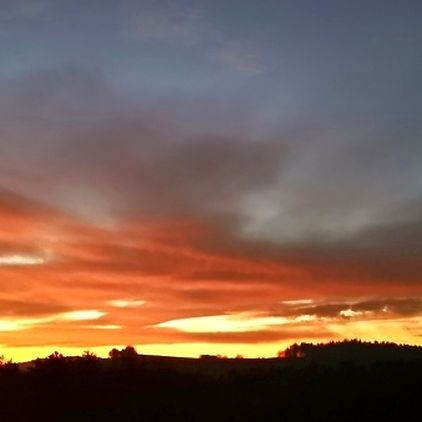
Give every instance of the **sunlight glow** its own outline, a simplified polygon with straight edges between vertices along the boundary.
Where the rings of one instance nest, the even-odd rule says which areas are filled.
[[[42,265],[47,261],[43,257],[27,255],[13,254],[11,255],[6,255],[0,256],[0,266],[27,266]]]
[[[134,308],[139,307],[145,304],[147,302],[144,300],[130,300],[119,299],[115,300],[111,300],[107,302],[107,304],[113,307],[120,308]]]
[[[33,326],[39,325],[44,323],[53,321],[53,317],[46,317],[44,318],[30,318],[32,319],[25,318],[11,319],[9,318],[0,320],[0,332],[19,331],[31,328]]]
[[[124,328],[120,325],[116,325],[111,324],[107,325],[91,325],[86,327],[92,329],[107,330],[118,330],[122,328]]]
[[[409,318],[368,320],[363,321],[357,320],[346,321],[338,318],[328,321],[324,324],[325,330],[318,335],[309,337],[305,335],[300,337],[300,341],[309,342],[325,342],[335,339],[340,340],[346,338],[359,338],[365,341],[379,341],[386,338],[397,343],[409,343],[422,345],[422,318],[418,316]],[[190,342],[168,343],[164,341],[160,343],[154,343],[134,344],[139,354],[197,357],[201,354],[220,354],[230,356],[235,356],[240,353],[246,357],[274,357],[278,352],[298,340],[292,332],[292,337],[278,340],[254,343],[246,343]],[[97,346],[88,340],[85,346],[75,347],[64,346],[57,343],[51,338],[36,346],[31,345],[18,347],[11,346],[4,343],[0,345],[0,354],[17,361],[23,361],[33,359],[42,356],[47,356],[55,350],[57,350],[66,355],[81,355],[87,348],[99,356],[106,357],[113,347],[120,349],[126,346],[124,340],[122,343]],[[35,321],[28,319],[18,321],[0,320],[0,328],[9,330],[30,328],[29,323]],[[319,318],[314,328],[317,334],[319,329]],[[101,326],[90,326],[90,328],[98,328]],[[110,325],[108,329],[112,329]]]
[[[102,311],[94,310],[78,310],[76,311],[71,311],[63,313],[59,315],[58,319],[63,320],[75,321],[94,320],[98,319],[106,315],[107,313]]]
[[[274,326],[313,321],[317,319],[315,315],[301,315],[291,318],[280,316],[273,316],[265,314],[244,312],[245,313],[230,314],[189,318],[167,321],[155,326],[165,328],[170,328],[185,332],[196,333],[229,332],[238,332],[259,331],[268,329]]]
[[[364,315],[363,314],[363,312],[359,311],[355,311],[350,308],[344,310],[341,310],[339,313],[340,316],[346,318],[351,318]]]
[[[293,306],[310,305],[314,303],[314,300],[312,299],[299,299],[297,300],[287,300],[280,302],[284,305],[291,306]]]
[[[27,329],[45,324],[62,321],[83,321],[96,320],[107,314],[105,312],[94,310],[81,310],[79,311],[72,311],[36,318],[14,318],[16,319],[8,318],[0,319],[0,332],[19,331]]]
[[[316,315],[303,314],[305,315],[300,315],[294,318],[294,319],[291,321],[296,323],[311,322],[315,321],[318,319]]]
[[[1,320],[0,323],[0,332],[17,331],[21,329],[25,329],[24,324],[20,323],[18,322],[20,321]]]

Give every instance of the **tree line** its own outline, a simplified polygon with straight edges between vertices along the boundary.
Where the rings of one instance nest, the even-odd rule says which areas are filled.
[[[205,358],[187,361],[190,371],[169,360],[139,355],[133,347],[111,351],[108,359],[101,359],[88,351],[78,357],[65,357],[57,351],[45,359],[39,359],[24,367],[2,359],[0,367],[0,421],[6,421],[133,421],[203,421],[207,422],[226,421],[356,421],[370,419],[376,421],[420,421],[420,388],[422,376],[422,362],[421,349],[384,343],[370,344],[354,341],[315,345],[303,344],[290,346],[285,352],[286,358],[263,359],[256,362],[248,359]],[[369,361],[351,360],[346,351],[360,349],[373,354]],[[374,350],[391,352],[390,357],[375,359]],[[330,362],[333,351],[343,356],[334,363]],[[209,376],[221,366],[227,368],[217,376]],[[325,352],[329,358],[321,359]],[[208,368],[208,372],[199,369]]]

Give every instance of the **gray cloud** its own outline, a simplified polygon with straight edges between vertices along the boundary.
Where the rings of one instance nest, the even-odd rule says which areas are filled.
[[[254,191],[277,179],[284,154],[283,144],[272,141],[252,141],[227,137],[217,131],[215,135],[189,135],[182,132],[169,134],[165,119],[157,114],[143,113],[141,108],[128,114],[129,103],[125,104],[102,80],[101,75],[94,72],[83,72],[77,69],[63,69],[29,76],[5,87],[5,101],[1,103],[7,117],[2,135],[10,141],[2,145],[3,165],[14,168],[15,172],[32,173],[31,184],[38,178],[41,182],[37,193],[41,195],[46,183],[50,185],[49,196],[64,195],[63,201],[71,205],[78,200],[85,203],[91,200],[80,196],[106,194],[104,201],[119,208],[162,214],[168,212],[171,207],[173,213],[206,213],[214,208],[226,212],[234,210],[238,198],[247,192]]]
[[[190,7],[183,8],[170,4],[158,7],[153,2],[149,7],[144,5],[143,7],[135,6],[130,13],[129,23],[123,29],[124,34],[139,40],[146,41],[163,41],[172,44],[176,43],[180,45],[191,46],[195,45],[201,42],[209,36],[209,31],[204,26],[201,10]]]
[[[373,318],[382,317],[389,317],[393,316],[398,317],[414,316],[422,314],[422,298],[418,297],[409,297],[405,298],[378,298],[362,300],[354,300],[322,301],[310,306],[286,306],[284,311],[289,315],[297,315],[310,314],[322,317],[339,317],[341,311],[350,309],[355,312],[371,312]]]
[[[210,54],[210,57],[216,62],[221,64],[251,75],[258,75],[267,72],[270,68],[261,56],[250,47],[246,48],[241,45],[236,45],[236,43],[227,43],[221,46]]]
[[[318,155],[307,141],[295,147],[293,139],[282,137],[253,138],[249,134],[227,137],[224,126],[214,128],[214,134],[192,131],[173,115],[159,101],[151,111],[140,101],[129,100],[116,92],[100,71],[66,68],[30,74],[1,85],[4,94],[0,107],[4,112],[1,133],[6,141],[0,146],[3,183],[22,193],[94,222],[109,220],[189,219],[210,227],[209,233],[188,241],[190,246],[206,253],[259,260],[268,260],[301,268],[308,274],[302,278],[304,284],[321,284],[335,280],[351,283],[399,282],[419,285],[422,259],[420,239],[421,223],[416,190],[400,191],[400,186],[414,177],[386,176],[395,162],[394,155],[397,150],[403,162],[420,149],[411,136],[404,141],[405,150],[392,140],[371,142],[366,148],[363,139],[342,138],[339,148],[335,146],[335,138],[318,141]],[[240,270],[196,267],[192,274],[186,274],[186,279],[220,279],[224,276],[242,282],[259,278],[264,282],[287,284],[289,279],[281,274],[250,273]],[[178,258],[156,260],[151,256],[141,264],[127,261],[127,250],[123,248],[119,262],[97,263],[93,261],[82,264],[87,268],[101,266],[120,271],[124,268],[157,274],[169,271]],[[346,224],[348,217],[366,208],[362,221]],[[382,174],[370,189],[365,182],[376,170]],[[374,193],[380,196],[379,203],[371,201]],[[390,201],[389,206],[380,211],[378,205],[383,205]]]

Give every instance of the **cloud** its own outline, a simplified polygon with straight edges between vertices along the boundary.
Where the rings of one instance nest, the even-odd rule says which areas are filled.
[[[44,19],[48,14],[48,12],[51,6],[51,2],[48,0],[3,0],[0,5],[0,21],[7,22],[19,20],[23,20]]]
[[[20,234],[32,229],[39,224],[43,218],[52,218],[54,214],[48,207],[42,205],[37,202],[18,194],[0,187],[0,213],[1,219],[0,230],[2,234],[0,241],[4,242],[7,240],[11,245],[13,253],[18,253],[21,246],[18,241]],[[5,244],[3,243],[2,254],[8,251],[4,248]],[[30,253],[31,249],[23,251]]]
[[[105,312],[97,310],[75,310],[73,311],[69,311],[64,313],[57,316],[56,319],[60,320],[69,321],[84,321],[95,320],[100,318],[107,314]]]
[[[99,319],[107,313],[96,310],[75,310],[56,314],[29,318],[8,318],[0,319],[0,332],[27,330],[36,327],[57,322],[78,321],[87,321]]]
[[[385,208],[381,219],[368,218],[343,230],[313,219],[313,213],[325,200],[325,207],[343,219],[343,210],[354,205],[352,200],[333,212],[338,197],[312,192],[315,186],[325,186],[321,174],[309,172],[318,161],[314,156],[305,166],[300,158],[308,154],[285,135],[259,136],[245,126],[230,132],[209,106],[208,115],[213,125],[192,127],[184,114],[175,114],[158,99],[153,108],[118,94],[100,71],[69,68],[28,74],[1,85],[6,95],[0,99],[1,119],[0,182],[10,190],[0,190],[0,257],[20,256],[20,263],[31,257],[55,257],[38,266],[0,265],[0,283],[7,300],[14,296],[22,305],[10,303],[0,318],[4,329],[32,329],[28,340],[17,330],[7,342],[39,344],[51,336],[53,325],[65,331],[53,335],[56,342],[104,344],[136,343],[141,337],[151,344],[159,344],[170,338],[177,342],[210,341],[224,342],[273,341],[301,335],[305,338],[331,338],[348,324],[375,324],[375,319],[391,320],[403,339],[405,316],[419,316],[421,288],[420,205],[417,195],[409,203],[407,194],[396,200],[396,207]],[[36,302],[62,302],[65,309],[46,311],[47,315],[68,313],[68,319],[44,320],[44,315],[23,314],[29,296]],[[302,204],[301,213],[296,212],[296,199],[279,193],[296,192],[300,200],[304,193],[295,187],[299,177],[315,200]],[[255,232],[248,229],[267,204],[274,219],[262,219]],[[189,101],[179,103],[190,119],[199,113]],[[176,329],[184,324],[199,324],[197,331]],[[91,324],[77,317],[98,317],[101,323]],[[228,327],[224,333],[202,332],[216,330],[220,325]],[[356,331],[368,334],[368,327],[355,325]],[[171,321],[174,327],[149,328]],[[230,319],[227,315],[250,315],[246,318]],[[78,314],[79,310],[96,310],[94,314]],[[376,297],[380,290],[390,300]],[[323,142],[322,151],[334,152]],[[285,209],[290,210],[291,219],[284,216]],[[266,194],[274,200],[268,205]],[[358,297],[374,299],[349,300]]]
[[[349,308],[347,309],[340,310],[339,314],[341,317],[348,318],[353,318],[358,317],[363,315],[363,312],[359,311],[355,311]]]
[[[0,256],[0,266],[17,266],[38,265],[42,265],[47,261],[43,257],[27,255],[18,254],[16,255],[8,255]]]
[[[160,341],[167,342],[171,341],[183,343],[198,342],[212,344],[224,343],[225,344],[254,344],[262,347],[265,342],[273,348],[272,356],[275,356],[277,351],[280,346],[280,342],[285,343],[296,341],[298,338],[311,340],[327,338],[338,338],[337,335],[326,328],[321,326],[316,327],[294,326],[293,327],[285,326],[281,328],[253,331],[235,331],[229,332],[225,331],[205,332],[180,332],[173,330],[161,328],[162,332],[160,337],[155,341]],[[238,347],[241,351],[241,346]]]
[[[102,260],[89,259],[78,263],[87,270],[101,266],[111,272],[141,272],[145,274],[163,274],[177,272],[187,280],[257,281],[286,284],[289,278],[311,286],[311,279],[332,282],[342,278],[342,284],[365,280],[375,283],[402,280],[412,284],[417,281],[421,273],[418,241],[419,223],[418,219],[393,221],[368,225],[360,230],[335,236],[322,233],[292,241],[288,238],[269,239],[250,236],[245,229],[256,209],[249,210],[245,199],[269,190],[284,190],[285,166],[290,167],[291,147],[288,140],[247,139],[221,134],[190,134],[185,129],[177,130],[159,108],[153,113],[145,112],[140,106],[138,118],[133,118],[134,110],[119,97],[97,71],[67,68],[28,75],[8,85],[6,98],[9,105],[9,115],[25,108],[32,113],[41,113],[30,119],[21,119],[17,136],[14,122],[7,119],[3,128],[6,141],[1,147],[2,163],[13,168],[13,176],[7,181],[7,171],[2,177],[9,186],[13,182],[17,190],[92,222],[146,221],[145,228],[158,221],[161,226],[168,226],[167,232],[180,233],[181,245],[166,237],[153,242],[155,246],[138,248],[134,239],[132,246],[100,242],[90,242],[91,252],[105,254]],[[32,202],[3,197],[2,205],[10,208],[14,218],[19,215],[51,225],[53,213]],[[181,270],[193,261],[199,263],[188,271]],[[29,173],[30,177],[20,180],[14,175]],[[174,249],[165,251],[164,242],[175,245]],[[267,227],[277,235],[277,228],[270,222]],[[181,259],[180,246],[190,253]],[[407,245],[414,245],[412,255],[406,253]],[[284,226],[286,221],[279,215],[278,226]],[[149,237],[158,235],[150,231],[142,235]],[[395,261],[384,259],[394,253]],[[42,121],[47,115],[49,119],[47,126]],[[248,262],[258,262],[253,269]],[[301,232],[301,226],[291,228]],[[179,228],[181,221],[188,222]]]
[[[188,333],[226,333],[272,331],[289,327],[305,327],[327,325],[333,323],[338,324],[344,319],[349,319],[367,321],[398,319],[405,317],[419,317],[422,313],[422,300],[418,298],[369,299],[358,301],[334,301],[330,299],[323,300],[318,304],[310,306],[303,306],[303,302],[299,301],[282,306],[279,310],[270,312],[249,312],[227,313],[220,315],[208,315],[167,321],[154,325],[158,328],[166,328]]]
[[[247,75],[257,75],[267,72],[270,68],[261,55],[257,53],[258,49],[253,47],[243,40],[235,40],[223,30],[217,22],[213,22],[206,15],[206,11],[193,7],[185,8],[172,4],[137,7],[128,12],[129,18],[123,29],[123,34],[129,38],[144,42],[153,42],[167,45],[194,48],[195,54],[199,54],[206,58],[210,59],[213,64],[233,69]]]
[[[136,7],[130,14],[129,22],[122,32],[136,39],[146,41],[150,40],[159,41],[163,41],[168,43],[188,46],[192,46],[202,42],[207,35],[206,28],[206,24],[202,19],[202,14],[200,10],[196,9],[186,9],[178,7],[174,5],[170,5],[166,7]]]
[[[141,306],[147,303],[143,300],[125,299],[113,299],[115,300],[110,300],[106,303],[112,307],[121,308],[136,308]]]
[[[22,117],[17,130],[15,122],[7,118],[3,130],[7,142],[0,147],[3,156],[0,165],[15,170],[11,183],[29,186],[25,189],[37,189],[37,197],[49,201],[51,205],[65,206],[67,210],[76,210],[88,217],[109,212],[138,213],[162,215],[171,207],[175,214],[202,214],[231,213],[242,195],[259,189],[278,179],[285,151],[282,143],[270,140],[240,139],[222,134],[191,134],[172,131],[159,110],[151,116],[139,109],[140,116],[132,117],[135,112],[126,114],[127,106],[120,106],[123,100],[113,94],[113,90],[101,81],[101,75],[72,69],[60,70],[55,73],[50,71],[29,76],[8,87],[6,116],[26,109],[32,114],[36,102],[38,114],[29,119]],[[26,180],[14,175],[28,173]],[[2,104],[6,109],[6,99]]]
[[[270,70],[269,66],[265,64],[263,58],[257,53],[243,46],[230,43],[221,47],[209,55],[210,57],[218,63],[241,72],[252,75],[258,75],[266,72]]]
[[[56,303],[52,303],[30,300],[21,300],[2,298],[0,301],[0,315],[10,317],[34,317],[43,316],[56,313],[65,312],[67,309],[66,305]]]
[[[416,296],[414,297],[398,297],[394,298],[371,297],[364,299],[324,299],[316,300],[309,304],[298,301],[283,307],[284,311],[287,315],[294,315],[311,314],[322,318],[327,317],[334,318],[339,316],[350,317],[361,317],[364,319],[370,318],[370,319],[413,316],[417,316],[422,314],[422,301],[421,297]]]
[[[65,67],[28,72],[24,74],[3,79],[0,84],[3,99],[0,103],[0,109],[2,113],[2,120],[11,123],[13,128],[16,121],[29,126],[37,127],[38,131],[48,129],[41,123],[58,124],[61,128],[68,123],[84,121],[97,121],[102,118],[108,118],[112,109],[110,105],[111,100],[117,101],[115,94],[105,80],[101,72],[95,67],[82,69],[76,66],[65,66]],[[52,142],[47,137],[44,142]]]
[[[285,300],[281,302],[284,305],[290,306],[307,305],[311,305],[314,301],[314,299],[293,299],[291,300]]]
[[[266,329],[272,326],[283,325],[289,322],[285,317],[275,317],[263,315],[257,315],[246,313],[244,314],[239,314],[217,315],[192,318],[168,321],[158,324],[157,327],[170,328],[186,332],[196,333],[229,332],[238,332],[257,331]]]

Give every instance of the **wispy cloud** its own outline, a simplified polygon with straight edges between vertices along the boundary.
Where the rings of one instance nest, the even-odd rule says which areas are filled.
[[[216,22],[212,23],[205,17],[205,12],[199,9],[184,9],[174,5],[170,6],[156,6],[152,8],[138,8],[131,12],[128,21],[123,30],[123,34],[139,41],[152,41],[187,47],[197,46],[201,48],[199,54],[210,59],[212,63],[239,71],[246,74],[255,75],[267,72],[270,68],[262,56],[244,40],[232,40]]]
[[[227,45],[223,45],[214,51],[210,53],[210,57],[217,63],[248,74],[257,75],[264,73],[270,70],[270,66],[266,63],[261,55],[246,46],[240,44],[228,43]]]
[[[139,8],[131,12],[127,26],[123,29],[123,33],[139,40],[148,40],[163,41],[168,43],[188,46],[197,44],[203,41],[207,36],[206,24],[202,20],[203,15],[200,10],[194,9],[183,9],[176,6],[169,7]]]
[[[113,307],[120,308],[136,308],[144,305],[146,302],[145,300],[129,299],[113,299],[115,300],[111,300],[107,301],[107,304]]]
[[[244,313],[217,315],[199,317],[168,321],[156,325],[157,327],[166,328],[171,328],[185,332],[196,333],[245,332],[266,330],[272,327],[303,322],[308,322],[313,321],[317,318],[311,315],[300,315],[292,318],[280,316],[274,316],[263,313],[255,312],[244,312]]]
[[[38,256],[24,255],[14,254],[12,255],[6,255],[0,256],[0,266],[22,266],[41,265],[45,263],[46,259],[42,257]]]
[[[375,319],[382,318],[398,318],[406,316],[416,316],[422,314],[422,298],[417,296],[399,297],[393,298],[372,297],[355,299],[351,298],[336,299],[332,298],[314,300],[310,302],[298,300],[299,301],[283,301],[282,304],[288,307],[282,306],[284,312],[289,315],[299,315],[305,313],[313,314],[323,318],[325,317],[334,318],[340,317],[347,318]]]
[[[0,318],[0,331],[17,331],[30,329],[39,326],[51,323],[55,323],[77,321],[87,321],[96,320],[106,315],[106,313],[98,310],[75,310],[47,316],[30,318]]]

